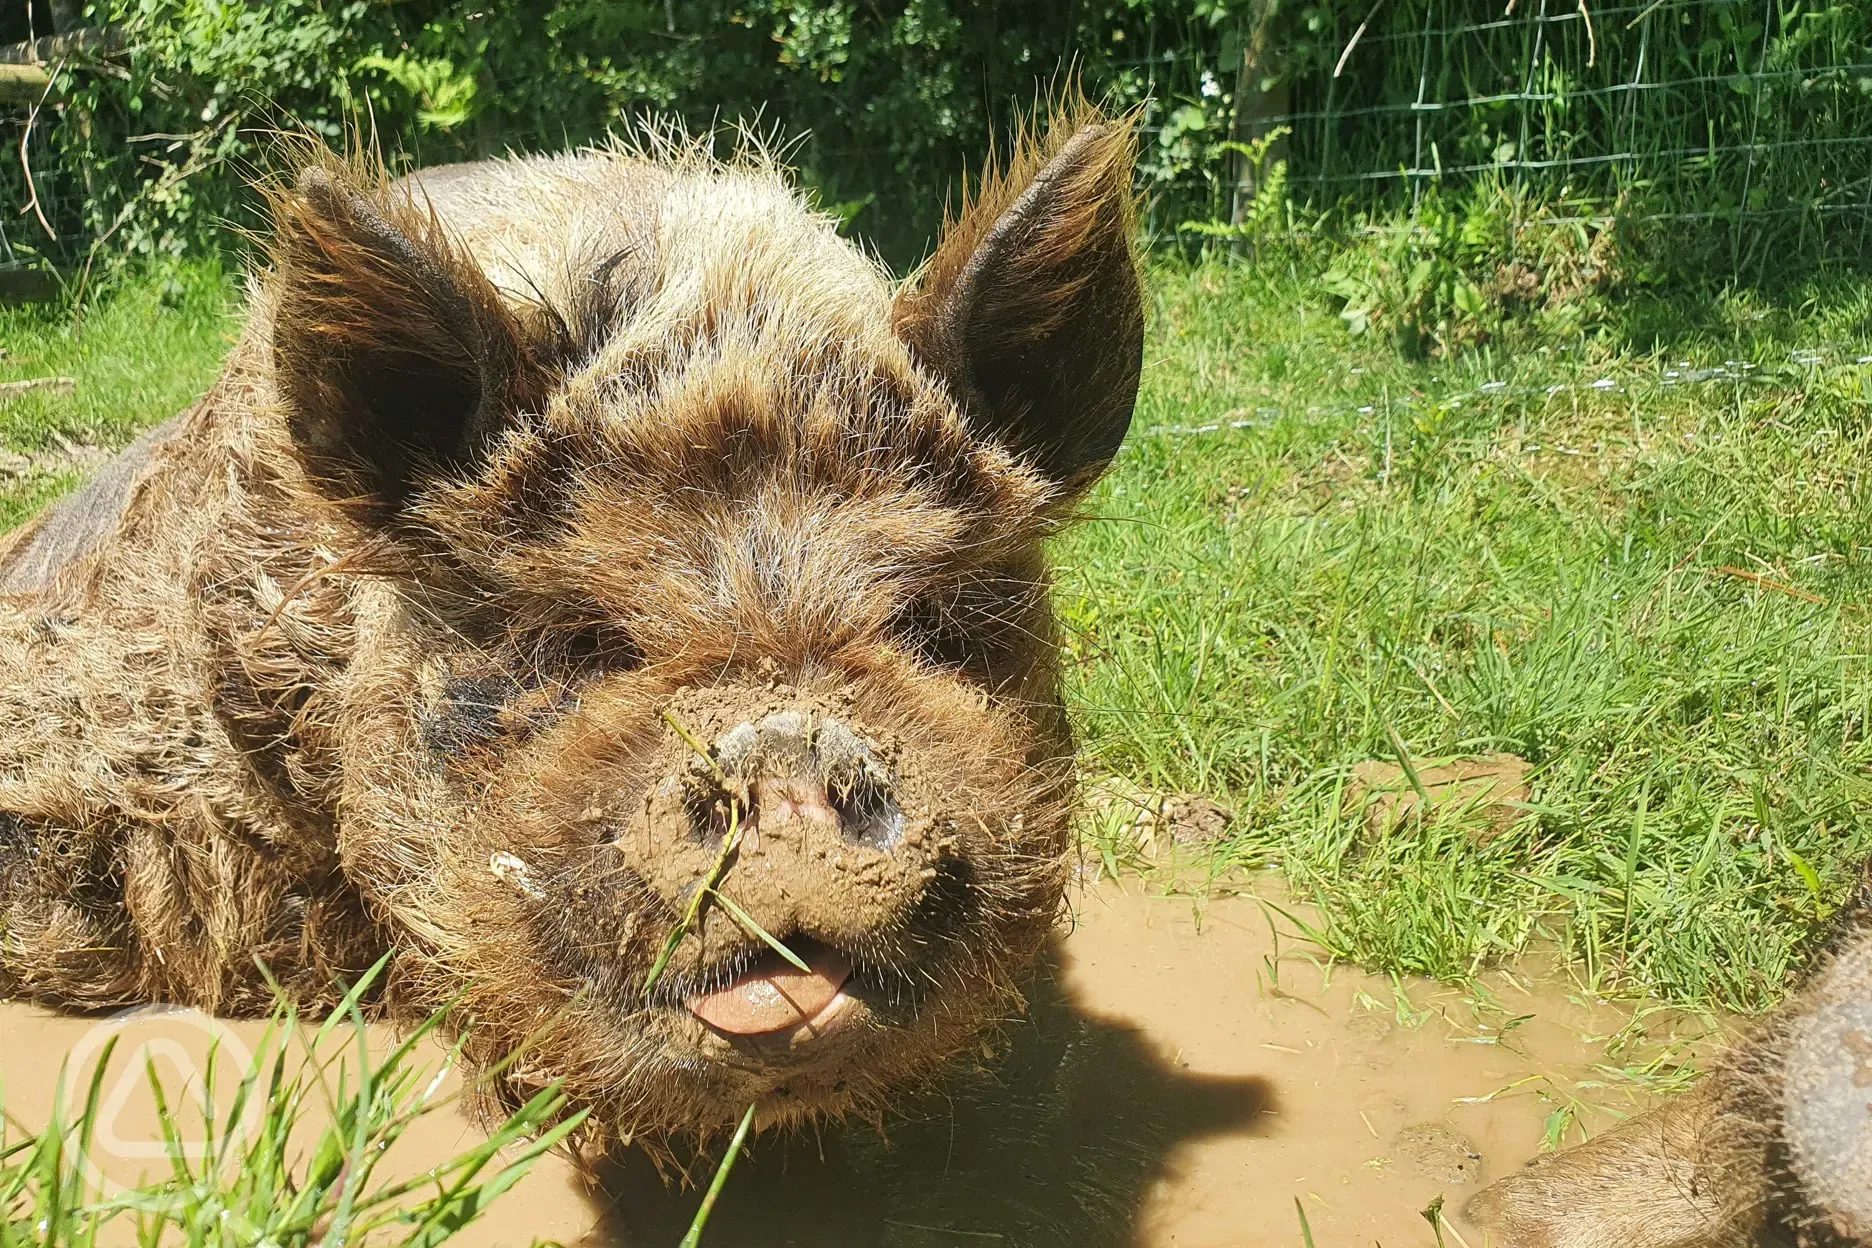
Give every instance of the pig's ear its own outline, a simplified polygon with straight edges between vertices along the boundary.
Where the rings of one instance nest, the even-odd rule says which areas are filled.
[[[314,166],[274,197],[272,353],[275,378],[294,443],[316,485],[379,519],[392,517],[427,475],[460,469],[506,421],[539,400],[544,379],[521,326],[481,270],[447,238],[433,211],[403,191],[363,193],[328,168]]]
[[[918,283],[896,299],[895,327],[923,366],[945,379],[971,425],[1009,445],[1069,489],[1081,488],[1097,476],[1117,451],[1132,418],[1141,367],[1143,323],[1131,184],[1136,144],[1129,123],[1082,116],[1076,123],[1055,125],[1046,142],[1021,144],[1004,172],[989,177],[946,233]]]

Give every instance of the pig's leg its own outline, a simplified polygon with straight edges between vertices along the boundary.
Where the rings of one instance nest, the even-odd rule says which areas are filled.
[[[1465,1211],[1498,1248],[1841,1248],[1872,1243],[1872,930],[1863,911],[1805,988],[1689,1095],[1575,1149],[1541,1161],[1479,1193]]]
[[[1781,1030],[1780,1152],[1785,1156],[1784,1216],[1806,1245],[1872,1244],[1872,928],[1861,928],[1810,984]]]
[[[0,997],[17,995],[87,1008],[109,1007],[138,999],[136,941],[115,877],[110,846],[0,811]]]
[[[0,993],[81,1009],[159,1001],[240,1014],[266,1011],[274,993],[257,960],[305,1006],[329,1001],[371,964],[386,944],[343,874],[329,828],[288,822],[293,811],[256,776],[246,741],[233,735],[202,690],[214,677],[153,627],[137,633],[77,612],[61,614],[34,600],[0,600]]]
[[[1522,1171],[1492,1184],[1471,1200],[1463,1212],[1494,1248],[1739,1248],[1757,1243],[1763,1200],[1763,1153],[1752,1130],[1737,1130],[1726,1114],[1732,1089],[1727,1072],[1719,1072],[1673,1103],[1616,1127],[1571,1150],[1538,1159]]]
[[[385,939],[364,913],[354,890],[337,870],[310,871],[202,819],[177,818],[166,824],[105,824],[82,833],[0,812],[0,998],[16,994],[59,1007],[96,1008],[151,1002],[196,1006],[226,1014],[262,1014],[274,1004],[274,982],[302,1007],[315,1010],[331,1004],[382,953]]]

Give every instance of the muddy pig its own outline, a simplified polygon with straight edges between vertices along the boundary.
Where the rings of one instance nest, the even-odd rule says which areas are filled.
[[[0,992],[83,1009],[157,1000],[240,1014],[268,1009],[273,995],[257,965],[314,1008],[391,951],[377,1008],[407,1021],[454,1000],[480,1066],[529,1043],[498,1083],[508,1103],[557,1078],[592,1115],[589,1141],[696,1142],[758,1104],[763,1125],[879,1110],[1018,1009],[1018,978],[1055,923],[1067,874],[1071,755],[1042,547],[1118,449],[1133,411],[1143,351],[1129,123],[1068,109],[979,182],[918,275],[898,285],[756,153],[721,163],[684,141],[439,168],[396,183],[320,157],[272,193],[273,232],[244,331],[208,395],[6,546],[0,568]]]
[[[1570,1150],[1538,1161],[1478,1193],[1464,1212],[1497,1248],[1835,1248],[1872,1243],[1872,889],[1853,906],[1803,989],[1718,1062],[1691,1093]]]

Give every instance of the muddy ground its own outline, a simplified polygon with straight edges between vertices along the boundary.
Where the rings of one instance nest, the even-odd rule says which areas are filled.
[[[1649,1103],[1645,1087],[1606,1069],[1706,1052],[1721,1039],[1710,1021],[1634,1005],[1597,1003],[1561,983],[1489,976],[1485,994],[1406,982],[1402,1009],[1391,981],[1336,967],[1329,975],[1287,922],[1249,895],[1195,902],[1154,896],[1133,880],[1080,895],[1076,927],[1057,947],[1026,1019],[1017,1020],[977,1073],[917,1106],[882,1137],[865,1127],[758,1145],[737,1169],[704,1241],[713,1248],[794,1245],[1200,1248],[1302,1245],[1299,1202],[1318,1248],[1401,1248],[1438,1242],[1420,1211],[1441,1195],[1452,1213],[1477,1186],[1536,1155],[1556,1109],[1571,1105],[1589,1131]],[[589,1194],[560,1159],[544,1161],[458,1244],[528,1243],[536,1237],[598,1246],[675,1245],[693,1215],[696,1193],[666,1190],[645,1162],[615,1166]],[[200,1060],[209,1029],[182,1016],[128,1027],[106,1083],[108,1174],[122,1181],[157,1169],[140,1077],[146,1050],[162,1066]],[[58,1066],[99,1024],[0,1004],[0,1067],[15,1122],[44,1122]],[[392,1168],[410,1174],[474,1141],[474,1127],[448,1110],[431,1116],[399,1144]],[[1642,1038],[1625,1047],[1607,1041],[1627,1029],[1637,1014]],[[1443,1233],[1451,1248],[1462,1244],[1460,1225]],[[232,1033],[254,1039],[260,1027],[241,1023]]]

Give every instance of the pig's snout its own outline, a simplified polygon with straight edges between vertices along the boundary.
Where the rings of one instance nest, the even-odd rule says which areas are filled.
[[[737,812],[744,824],[743,833],[751,842],[791,824],[800,824],[805,838],[835,837],[844,844],[888,851],[901,841],[905,819],[890,775],[869,744],[836,718],[787,709],[769,714],[756,723],[744,722],[717,737],[711,754],[730,785],[745,788],[744,810]],[[692,821],[701,823],[694,830],[714,840],[724,833],[720,812],[712,809],[698,822],[692,804]]]
[[[681,912],[713,868],[731,831],[736,837],[715,890],[732,905],[704,907],[703,921],[675,965],[704,978],[763,948],[759,934],[736,911],[783,942],[795,936],[855,955],[896,948],[942,870],[947,840],[933,834],[926,801],[916,800],[917,779],[870,737],[836,716],[814,709],[785,708],[752,715],[708,734],[671,729],[665,775],[653,783],[639,819],[615,844],[633,870],[675,914]]]

